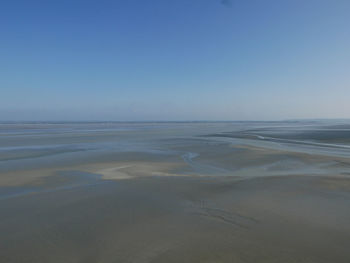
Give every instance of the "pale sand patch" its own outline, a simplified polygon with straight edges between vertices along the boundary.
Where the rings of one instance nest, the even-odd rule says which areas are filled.
[[[78,171],[97,174],[102,176],[102,179],[109,180],[115,180],[128,179],[140,177],[159,176],[181,176],[185,175],[172,172],[176,169],[182,170],[180,169],[187,165],[179,160],[179,162],[147,161],[133,161],[125,162],[127,161],[109,162],[99,162],[87,164],[61,167],[28,170],[24,171],[13,171],[0,174],[0,187],[29,186],[41,186],[45,181],[41,180],[47,177],[54,176],[63,171]]]
[[[131,176],[126,172],[123,171],[123,169],[130,167],[130,165],[128,166],[122,166],[103,169],[99,171],[96,172],[99,174],[101,174],[103,179],[129,179],[133,176]]]
[[[103,166],[109,168],[98,169],[94,168],[94,173],[102,175],[102,179],[109,180],[113,180],[130,179],[139,177],[158,176],[185,176],[182,174],[171,172],[177,168],[181,168],[184,164],[180,163],[162,162],[125,162],[121,163],[106,164]]]

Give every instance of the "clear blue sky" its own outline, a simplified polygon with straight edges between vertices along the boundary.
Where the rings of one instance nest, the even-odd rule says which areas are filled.
[[[0,120],[271,120],[297,118],[350,118],[350,0],[233,0],[226,5],[219,0],[97,0],[42,0],[3,0],[0,4]]]

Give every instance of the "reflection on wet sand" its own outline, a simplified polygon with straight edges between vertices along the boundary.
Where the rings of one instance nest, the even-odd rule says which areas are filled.
[[[0,262],[6,262],[345,262],[350,262],[350,228],[350,151],[350,127],[347,123],[315,122],[290,122],[176,123],[116,123],[2,124],[0,130]]]

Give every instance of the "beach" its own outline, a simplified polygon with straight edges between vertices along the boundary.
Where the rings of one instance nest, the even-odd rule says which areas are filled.
[[[2,123],[0,127],[0,262],[232,262],[350,262],[350,256],[350,162],[350,125],[344,121],[288,121],[284,122],[225,122],[89,123]]]

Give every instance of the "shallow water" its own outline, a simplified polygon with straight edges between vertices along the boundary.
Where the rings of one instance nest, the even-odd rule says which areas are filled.
[[[199,143],[203,145],[222,141],[233,145],[246,145],[284,151],[297,152],[330,156],[350,157],[350,124],[341,120],[336,121],[241,122],[225,122],[145,123],[115,123],[111,122],[103,123],[5,123],[0,124],[0,172],[42,168],[55,166],[69,166],[75,164],[86,163],[92,160],[99,160],[112,159],[115,154],[130,152],[134,153],[163,154],[183,156],[200,155],[200,153],[195,151]],[[192,162],[193,157],[189,158],[183,158],[196,169],[203,171],[203,165],[198,162]],[[177,151],[179,145],[189,148],[182,151]],[[224,168],[217,167],[217,172],[224,172]]]
[[[0,262],[30,263],[53,262],[104,262],[241,262],[313,262],[324,263],[333,262],[350,263],[350,229],[348,223],[350,219],[350,123],[340,121],[239,122],[141,123],[9,123],[0,125]]]

